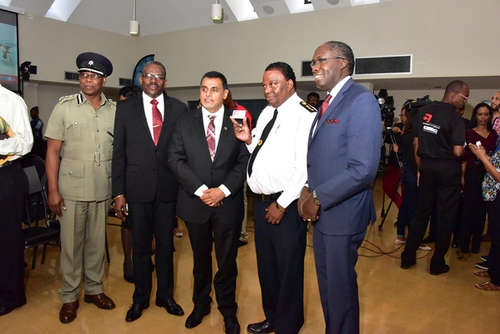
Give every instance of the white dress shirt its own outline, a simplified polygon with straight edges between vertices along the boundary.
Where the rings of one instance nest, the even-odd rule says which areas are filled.
[[[143,92],[142,93],[144,110],[148,126],[151,136],[151,138],[154,138],[153,126],[153,122],[152,109],[153,105],[151,104],[152,98]],[[162,94],[155,98],[158,102],[157,106],[162,116],[162,121],[164,118],[164,95],[162,92]]]
[[[15,160],[28,153],[31,151],[33,143],[33,137],[26,105],[24,101],[21,97],[0,85],[0,116],[6,121],[13,133],[13,137],[6,139],[0,141],[0,155],[10,156],[9,161]]]
[[[331,95],[328,105],[330,105],[337,95],[342,88],[345,84],[351,77],[352,76],[347,76],[344,78],[336,84],[328,94]],[[315,134],[317,129],[317,121],[316,121],[313,126],[313,134]],[[321,110],[317,111],[320,112]]]
[[[214,113],[211,113],[202,106],[202,116],[204,128],[204,133],[207,133],[208,126],[210,122],[210,116],[215,116],[214,122],[215,130],[215,149],[217,153],[217,148],[219,141],[222,126],[223,122],[224,112],[224,106],[221,106],[219,110]],[[194,194],[199,197],[201,197],[204,191],[209,188],[204,184],[196,190]],[[227,198],[231,194],[230,190],[222,183],[219,187]],[[207,148],[208,150],[208,143]]]
[[[307,180],[307,156],[308,136],[315,113],[310,112],[299,104],[303,100],[295,93],[277,108],[268,106],[262,111],[252,132],[252,143],[246,146],[251,154],[258,142],[267,123],[272,119],[275,109],[279,110],[278,115],[271,131],[256,157],[252,167],[252,175],[247,177],[248,184],[253,192],[257,194],[271,194],[283,192],[277,200],[279,205],[286,208],[292,202],[298,198],[301,190]]]

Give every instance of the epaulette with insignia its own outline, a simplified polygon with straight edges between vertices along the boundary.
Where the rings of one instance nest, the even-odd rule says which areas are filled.
[[[300,105],[310,112],[317,112],[318,110],[316,108],[304,101],[302,101],[301,100]]]
[[[59,103],[62,103],[67,102],[72,100],[78,95],[80,94],[73,94],[71,95],[64,96],[59,98]]]

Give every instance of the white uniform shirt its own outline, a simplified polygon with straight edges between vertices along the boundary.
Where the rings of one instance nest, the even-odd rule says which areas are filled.
[[[151,138],[154,138],[153,126],[153,122],[152,109],[153,105],[150,102],[154,99],[146,95],[143,91],[142,95],[143,99],[143,103],[145,115],[148,126],[151,136]],[[162,92],[162,94],[155,98],[158,102],[157,106],[162,116],[162,120],[164,120],[164,95]]]
[[[272,129],[256,157],[252,167],[252,175],[247,178],[248,184],[253,192],[259,194],[272,194],[283,191],[277,201],[279,205],[286,208],[289,204],[298,198],[301,190],[307,180],[307,156],[308,136],[315,113],[310,112],[299,104],[303,100],[295,93],[277,108],[268,106],[262,111],[252,132],[252,143],[246,146],[251,154],[258,142],[267,123],[272,119],[275,108],[279,111]]]
[[[24,101],[21,97],[0,85],[0,116],[6,121],[13,133],[13,137],[6,139],[0,141],[0,155],[11,155],[10,161],[15,160],[28,153],[31,151],[33,143],[33,137],[26,105]]]

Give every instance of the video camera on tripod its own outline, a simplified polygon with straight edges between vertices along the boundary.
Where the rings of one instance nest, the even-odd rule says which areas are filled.
[[[395,109],[394,104],[394,100],[393,96],[388,95],[387,89],[380,89],[377,98],[381,113],[381,116],[384,123],[384,131],[390,130],[394,122],[394,111]]]

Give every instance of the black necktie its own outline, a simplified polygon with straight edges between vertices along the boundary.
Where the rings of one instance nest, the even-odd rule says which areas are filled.
[[[259,151],[263,145],[271,130],[276,120],[278,114],[278,110],[276,108],[273,115],[273,117],[268,123],[265,127],[263,131],[260,139],[257,145],[251,155],[249,160],[248,167],[248,175],[250,178],[252,171],[252,167],[256,157]]]

